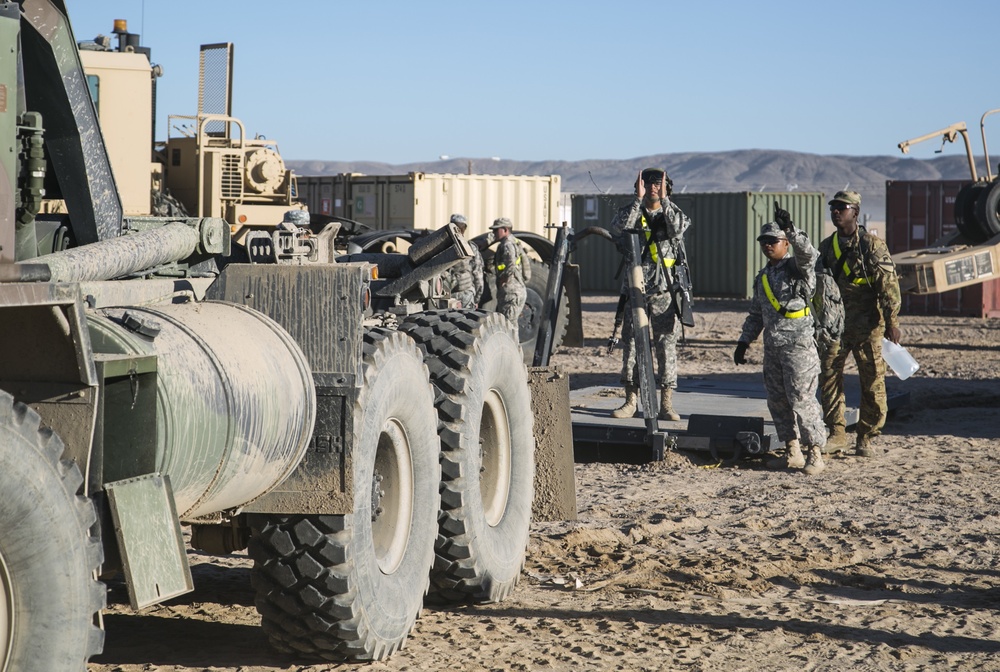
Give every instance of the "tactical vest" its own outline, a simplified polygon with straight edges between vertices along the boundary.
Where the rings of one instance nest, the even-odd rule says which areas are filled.
[[[520,241],[515,238],[513,234],[508,234],[516,253],[515,259],[513,263],[515,276],[519,277],[522,283],[526,283],[531,278],[531,271],[526,259],[526,254]],[[495,268],[497,276],[507,269],[507,264],[501,263],[496,263]],[[521,262],[524,258],[524,263]]]
[[[775,296],[770,286],[766,270],[761,272],[761,281],[764,292],[770,303],[779,314],[786,318],[801,318],[810,315],[810,309],[808,305],[801,309],[793,311],[789,311],[786,306],[782,306]]]
[[[464,260],[451,268],[451,277],[454,284],[453,292],[459,292],[474,291],[471,269],[471,264],[468,260]]]
[[[645,214],[642,214],[641,221],[641,225],[644,232],[650,253],[650,256],[655,265],[660,262],[658,245],[656,240],[652,238],[652,230],[649,228]],[[664,268],[672,268],[676,262],[676,258],[665,258],[662,261]]]
[[[832,240],[833,251],[837,262],[842,264],[841,268],[836,266],[834,271],[835,277],[842,272],[846,280],[852,284],[857,285],[865,285],[869,284],[867,278],[858,276],[852,272],[846,259],[841,262],[843,254],[840,248],[839,241],[839,233],[833,233]],[[861,236],[859,232],[858,251],[859,262],[864,268],[863,252],[861,248]]]

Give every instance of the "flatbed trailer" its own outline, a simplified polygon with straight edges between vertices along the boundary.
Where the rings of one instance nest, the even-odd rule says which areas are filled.
[[[731,462],[765,455],[781,446],[766,404],[766,394],[761,380],[735,376],[681,377],[673,397],[674,407],[682,420],[673,422],[659,421],[659,427],[668,434],[668,442],[673,450],[703,452],[717,459]],[[648,463],[655,458],[647,440],[645,422],[642,417],[615,419],[610,414],[620,403],[624,391],[618,386],[594,386],[571,391],[570,400],[575,462],[599,462]],[[845,382],[847,408],[844,416],[849,428],[858,420],[859,389],[856,375],[846,375]],[[902,389],[897,379],[886,378],[889,413],[909,402],[909,393]]]

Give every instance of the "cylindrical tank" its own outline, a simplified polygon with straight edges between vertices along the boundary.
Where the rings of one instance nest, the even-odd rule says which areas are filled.
[[[243,505],[274,487],[292,473],[306,450],[314,427],[316,400],[311,372],[301,349],[281,327],[261,313],[237,304],[209,301],[196,303],[103,309],[87,317],[94,352],[121,354],[154,354],[157,358],[156,470],[169,476],[180,518],[190,519]]]

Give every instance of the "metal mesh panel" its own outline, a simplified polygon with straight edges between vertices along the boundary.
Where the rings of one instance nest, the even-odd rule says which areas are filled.
[[[200,68],[198,110],[198,114],[212,114],[231,115],[233,46],[230,42],[220,44],[202,45],[200,55]],[[229,137],[229,124],[222,122],[210,122],[206,127],[206,131],[212,136]]]
[[[231,154],[227,154],[222,156],[221,194],[223,199],[239,200],[242,195],[242,187],[243,183],[241,169],[241,164],[239,155]]]

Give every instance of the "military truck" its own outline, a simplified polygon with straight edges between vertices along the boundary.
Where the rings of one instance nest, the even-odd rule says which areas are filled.
[[[942,144],[955,141],[961,135],[972,180],[960,189],[955,198],[954,215],[957,231],[934,242],[930,247],[906,251],[892,255],[900,277],[900,288],[904,293],[920,295],[935,294],[995,279],[1000,268],[1000,177],[994,175],[991,168],[985,129],[986,118],[1000,111],[992,108],[982,115],[980,124],[986,169],[986,176],[978,175],[966,124],[959,122],[925,135],[898,143],[897,147],[906,155],[911,146],[923,141],[940,137]]]
[[[535,446],[530,380],[509,321],[496,313],[427,308],[407,298],[433,296],[433,275],[466,257],[464,242],[446,227],[406,254],[338,264],[331,251],[336,224],[316,234],[294,224],[246,233],[247,263],[227,263],[241,229],[218,211],[161,217],[126,212],[63,0],[0,1],[0,46],[12,56],[0,64],[0,263],[0,672],[82,669],[104,643],[98,617],[107,597],[102,580],[121,576],[135,610],[193,590],[185,546],[222,554],[248,547],[257,606],[270,643],[300,657],[361,661],[384,658],[404,644],[424,601],[498,601],[511,593],[523,565],[532,506]],[[62,213],[41,213],[45,196],[63,201]]]

